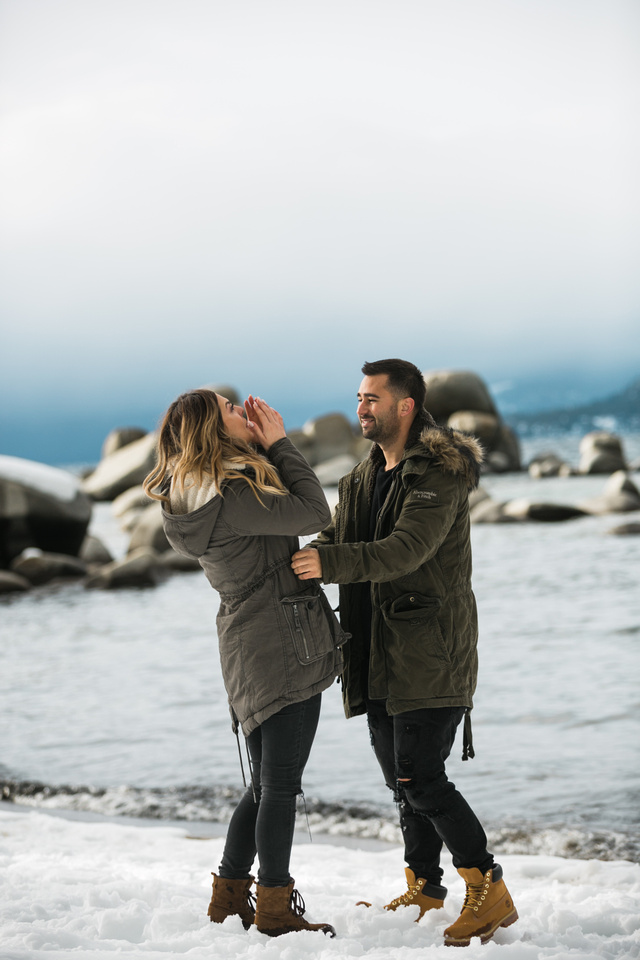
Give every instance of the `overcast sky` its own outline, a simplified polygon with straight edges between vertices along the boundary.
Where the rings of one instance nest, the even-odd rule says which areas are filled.
[[[620,370],[623,378],[640,369],[639,195],[640,7],[636,0],[64,0],[0,0],[0,80],[2,91],[0,298],[3,317],[0,401],[10,395],[21,410],[36,405],[90,407],[144,394],[164,404],[185,387],[223,380],[272,398],[356,391],[362,361],[391,355],[411,358],[423,368],[470,368],[500,380],[540,369]]]

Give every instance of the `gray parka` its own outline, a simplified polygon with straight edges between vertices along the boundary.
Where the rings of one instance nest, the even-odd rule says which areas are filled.
[[[220,596],[217,626],[221,666],[234,726],[239,722],[245,736],[286,705],[304,700],[327,688],[341,671],[343,663],[342,644],[344,636],[317,581],[300,581],[290,568],[291,556],[299,547],[298,536],[316,532],[330,520],[330,512],[322,489],[309,464],[286,437],[272,444],[267,454],[289,492],[285,497],[262,493],[260,503],[245,480],[235,479],[223,483],[221,491],[201,507],[187,514],[174,514],[164,506],[163,525],[170,544],[181,555],[198,559],[209,581]]]
[[[418,442],[406,450],[378,518],[375,541],[369,542],[370,491],[377,449],[340,481],[338,505],[331,525],[311,544],[319,550],[324,583],[340,583],[340,615],[343,628],[351,634],[343,677],[344,706],[347,717],[365,713],[365,699],[386,699],[388,714],[441,706],[472,706],[477,674],[477,619],[475,599],[471,587],[471,556],[468,491],[477,485],[483,451],[473,438],[449,429],[433,427],[423,429]],[[372,621],[363,622],[363,590],[370,591]]]

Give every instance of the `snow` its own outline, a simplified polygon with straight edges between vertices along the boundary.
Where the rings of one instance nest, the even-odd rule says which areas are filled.
[[[0,808],[0,957],[5,960],[87,960],[109,955],[150,960],[182,955],[192,960],[276,960],[327,960],[350,957],[371,960],[416,960],[452,954],[442,943],[442,931],[459,913],[465,886],[447,861],[444,882],[450,889],[444,910],[427,913],[419,925],[414,922],[417,907],[387,914],[381,907],[405,888],[401,847],[389,845],[373,850],[322,843],[295,843],[291,870],[307,906],[308,919],[332,922],[338,932],[335,940],[307,931],[269,940],[254,929],[245,932],[238,917],[228,918],[223,925],[211,924],[206,917],[212,872],[218,865],[224,839],[217,837],[199,838],[176,826],[71,819],[3,804]],[[506,958],[510,960],[588,960],[592,958],[636,958],[640,956],[640,865],[624,861],[575,861],[546,856],[501,856],[505,877],[521,919],[482,947],[477,939],[465,950],[464,960]],[[370,909],[355,905],[363,897],[374,904]]]
[[[73,501],[81,489],[80,482],[77,477],[67,471],[34,461],[7,455],[0,455],[0,479],[15,482],[31,488],[50,497],[67,502]]]

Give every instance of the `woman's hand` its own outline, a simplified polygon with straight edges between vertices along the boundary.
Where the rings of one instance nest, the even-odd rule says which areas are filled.
[[[267,452],[272,444],[286,436],[282,416],[264,401],[250,395],[244,404],[247,417],[247,424],[254,437],[254,442],[262,447]]]

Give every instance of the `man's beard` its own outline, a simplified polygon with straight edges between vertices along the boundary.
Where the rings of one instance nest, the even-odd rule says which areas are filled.
[[[398,415],[394,413],[390,413],[381,419],[375,419],[374,424],[370,426],[367,433],[362,432],[364,437],[378,444],[395,440],[399,432],[400,422]]]

